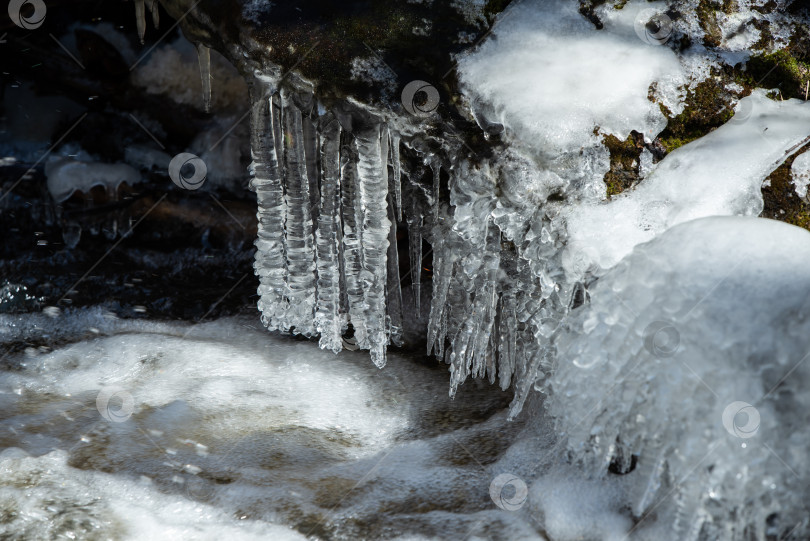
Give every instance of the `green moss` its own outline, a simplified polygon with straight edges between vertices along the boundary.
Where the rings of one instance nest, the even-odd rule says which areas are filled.
[[[747,63],[744,76],[750,85],[768,88],[778,88],[783,98],[804,98],[805,86],[810,79],[810,64],[800,60],[787,49],[783,49],[773,53],[753,56]]]
[[[660,134],[660,141],[668,153],[675,149],[699,138],[728,121],[733,115],[733,108],[731,104],[731,96],[723,87],[722,83],[712,77],[698,84],[687,96],[684,111],[676,116],[672,117],[670,112],[662,106],[662,110],[668,118],[667,128]]]
[[[705,34],[703,41],[707,47],[716,47],[720,45],[722,40],[722,33],[717,21],[716,11],[724,6],[715,4],[712,0],[700,0],[697,11],[697,14],[700,27],[704,30]]]
[[[736,0],[723,0],[722,9],[723,12],[730,15],[739,12],[739,6]]]
[[[810,204],[799,198],[795,191],[792,181],[791,167],[794,160],[797,156],[810,149],[810,145],[806,145],[798,152],[789,158],[778,168],[769,175],[762,189],[764,204],[762,216],[781,221],[810,230]]]
[[[760,33],[760,37],[756,43],[752,47],[753,50],[770,50],[772,47],[774,42],[772,34],[770,30],[770,21],[763,19],[756,19],[752,24]]]
[[[643,149],[643,136],[634,131],[623,141],[613,135],[609,134],[603,136],[603,141],[610,154],[610,168],[603,179],[607,187],[607,194],[609,198],[623,192],[638,182],[640,156]]]

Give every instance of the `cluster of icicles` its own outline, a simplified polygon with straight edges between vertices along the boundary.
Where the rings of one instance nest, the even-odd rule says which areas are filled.
[[[350,324],[357,347],[368,350],[377,367],[385,366],[387,345],[402,343],[403,302],[397,245],[397,226],[407,225],[411,280],[416,316],[419,312],[423,236],[433,247],[433,290],[427,334],[428,350],[451,365],[451,395],[468,376],[485,377],[505,388],[520,381],[513,411],[517,411],[536,376],[543,349],[537,346],[539,329],[532,318],[546,298],[524,259],[517,257],[486,209],[480,209],[474,194],[493,184],[487,173],[460,159],[455,162],[418,149],[414,142],[366,111],[326,111],[309,95],[279,89],[259,78],[251,87],[252,187],[258,198],[258,234],[255,270],[260,279],[258,306],[268,329],[320,338],[320,347],[338,352],[345,346],[344,338]],[[402,144],[419,156],[425,167],[415,167],[399,157]],[[449,202],[439,197],[443,169],[449,176]],[[492,201],[491,194],[481,194],[484,200]]]
[[[260,279],[258,306],[267,329],[320,338],[320,347],[338,352],[347,347],[368,350],[376,366],[385,366],[387,346],[402,344],[403,324],[402,282],[409,276],[414,307],[408,317],[420,316],[423,237],[432,247],[432,295],[427,332],[427,351],[451,365],[451,396],[468,377],[485,378],[505,389],[515,386],[512,414],[519,412],[531,387],[549,365],[548,341],[568,307],[571,290],[551,271],[557,247],[549,235],[534,234],[530,223],[550,225],[536,207],[528,208],[517,198],[500,199],[496,194],[495,171],[460,158],[459,144],[441,140],[441,157],[417,134],[401,135],[395,125],[347,102],[331,112],[323,109],[311,93],[280,89],[272,79],[259,74],[249,82],[251,94],[252,187],[258,198],[258,234],[255,270]],[[210,48],[197,43],[205,110],[211,110]],[[146,28],[146,7],[152,12],[154,26],[158,25],[157,0],[135,0],[137,29],[142,42]],[[406,277],[400,276],[396,227],[407,226],[410,267]],[[412,168],[399,156],[402,144],[422,160],[424,167]],[[444,200],[440,196],[443,171],[449,177]],[[350,325],[354,335],[346,342]]]

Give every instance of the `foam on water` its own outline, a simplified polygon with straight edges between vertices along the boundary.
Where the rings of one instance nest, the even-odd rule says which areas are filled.
[[[98,310],[47,311],[51,314],[3,315],[4,342],[13,344],[25,334],[53,344],[72,342],[47,353],[32,348],[7,358],[8,370],[0,373],[0,444],[8,450],[1,456],[0,513],[10,519],[0,522],[0,533],[17,538],[74,535],[79,537],[216,539],[299,539],[302,534],[351,539],[407,534],[438,538],[495,527],[500,539],[536,536],[523,518],[498,510],[488,496],[495,461],[521,428],[519,423],[504,428],[507,399],[474,385],[454,403],[447,398],[444,373],[421,368],[410,359],[392,354],[387,371],[371,367],[362,353],[345,352],[339,358],[310,342],[271,337],[253,319],[229,319],[195,326],[115,319]]]

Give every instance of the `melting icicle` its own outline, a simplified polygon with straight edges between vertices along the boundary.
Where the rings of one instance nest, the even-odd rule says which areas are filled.
[[[204,107],[206,112],[210,112],[211,108],[211,65],[210,48],[201,43],[196,44],[200,69]],[[141,9],[143,6],[143,1],[141,0]]]
[[[320,160],[321,170],[320,211],[316,235],[317,270],[318,274],[317,291],[317,304],[315,320],[316,329],[320,334],[320,347],[338,353],[342,348],[342,335],[346,326],[340,315],[341,286],[339,258],[340,202],[340,125],[333,117],[325,121],[321,130]]]
[[[146,28],[145,15],[145,0],[135,0],[135,6],[136,24],[137,30],[141,44],[144,44],[144,40]]]
[[[285,140],[284,162],[286,174],[285,227],[287,238],[287,257],[288,281],[290,293],[289,326],[294,328],[296,333],[311,337],[315,332],[313,322],[315,306],[315,259],[309,179],[307,174],[302,117],[300,110],[288,101],[284,116]]]
[[[386,348],[389,340],[387,331],[385,297],[387,278],[387,256],[391,224],[388,218],[387,200],[388,190],[387,175],[384,171],[387,165],[382,161],[381,126],[377,126],[357,133],[355,141],[358,152],[358,166],[359,190],[363,213],[362,236],[363,264],[361,274],[362,282],[365,293],[365,324],[368,335],[368,347],[374,364],[382,369],[386,362]]]
[[[262,84],[258,83],[251,88],[253,103],[251,111],[251,149],[253,158],[251,187],[257,194],[258,209],[257,213],[258,231],[256,258],[254,265],[255,271],[260,280],[258,305],[262,315],[262,322],[271,330],[290,330],[286,323],[286,311],[288,300],[288,290],[286,281],[284,223],[285,214],[283,188],[278,158],[274,141],[274,126],[280,122],[280,113]]]

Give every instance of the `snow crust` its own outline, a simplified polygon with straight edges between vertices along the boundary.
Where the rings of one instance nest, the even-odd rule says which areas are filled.
[[[673,51],[666,47],[649,46],[638,37],[634,28],[634,16],[639,9],[635,2],[620,10],[611,10],[600,31],[579,13],[577,3],[563,0],[521,2],[500,16],[493,33],[496,38],[488,40],[474,53],[462,59],[459,65],[461,85],[477,109],[490,121],[504,124],[511,138],[526,145],[544,162],[549,162],[563,170],[567,164],[559,155],[581,154],[583,149],[601,153],[604,161],[606,152],[594,130],[624,139],[635,129],[651,141],[667,124],[658,104],[647,98],[654,82],[665,104],[676,114],[682,110],[679,87],[687,82],[685,73]],[[643,3],[646,9],[660,9],[664,4],[660,3]],[[603,163],[599,169],[599,179],[607,171]]]

